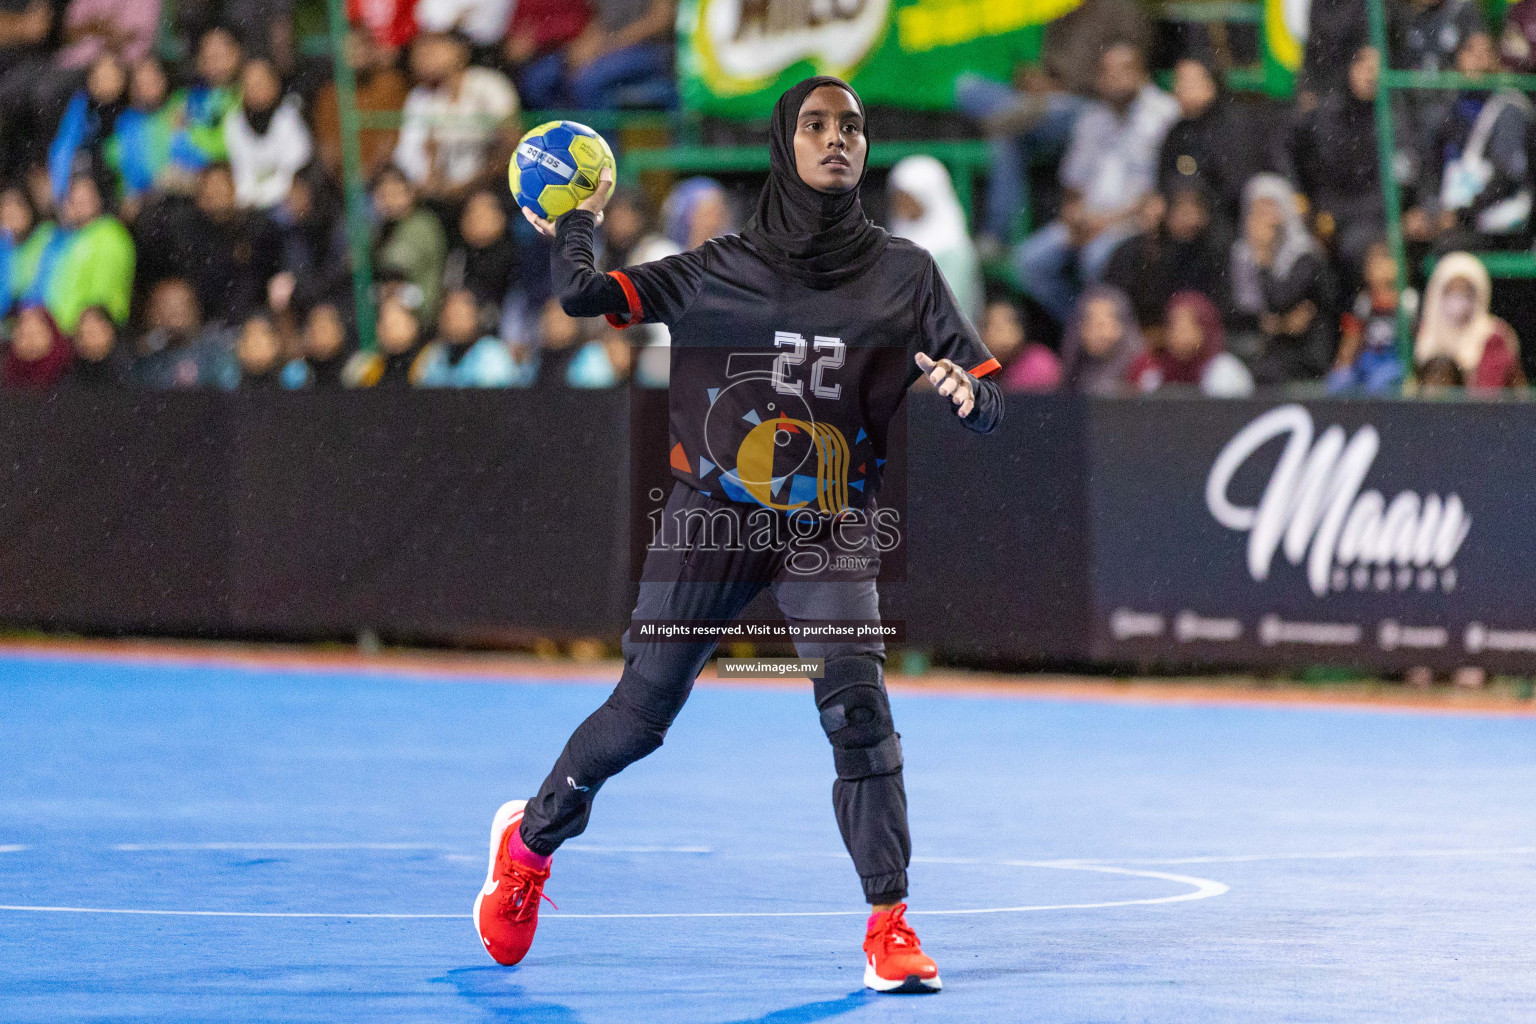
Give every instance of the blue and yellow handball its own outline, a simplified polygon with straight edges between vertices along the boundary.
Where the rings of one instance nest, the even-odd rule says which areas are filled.
[[[602,169],[615,167],[614,156],[607,142],[593,129],[573,121],[557,120],[538,125],[523,136],[509,165],[509,184],[519,206],[528,208],[543,219],[552,220],[569,211],[596,191]]]

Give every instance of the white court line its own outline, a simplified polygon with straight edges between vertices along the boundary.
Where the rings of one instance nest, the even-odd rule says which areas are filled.
[[[667,853],[690,854],[710,854],[711,848],[704,846],[598,846],[582,844],[567,843],[560,847],[561,851],[571,850],[580,852],[625,854],[634,853]]]
[[[1105,908],[1172,903],[1209,898],[1226,893],[1230,887],[1220,882],[1189,876],[1136,869],[1076,863],[1014,861],[991,861],[986,863],[1011,867],[1040,867],[1152,878],[1192,886],[1190,892],[1161,897],[1101,902],[1007,907],[908,911],[912,915],[947,916]],[[359,913],[154,910],[50,906],[0,905],[0,911],[44,913],[91,913],[152,916],[327,919],[466,919],[470,914],[404,913]],[[865,917],[866,910],[835,910],[837,911],[598,913],[591,914],[557,913],[541,915],[542,919],[601,920],[617,919],[776,918],[841,917]]]
[[[1205,864],[1305,860],[1335,860],[1354,859],[1464,857],[1523,855],[1536,854],[1536,847],[1527,847],[1430,849],[1393,851],[1371,850],[1353,850],[1326,852],[1267,854],[1225,855],[1179,858],[1115,858],[1116,863],[1125,863],[1173,866]]]
[[[1262,862],[1271,861],[1394,858],[1495,856],[1536,854],[1536,847],[1497,847],[1493,848],[1457,848],[1410,850],[1355,850],[1301,853],[1219,855],[1177,858],[1146,858],[1126,857],[1104,858],[1066,858],[1038,861],[1003,861],[981,858],[956,858],[912,857],[912,863],[963,865],[992,865],[1001,864],[1042,867],[1084,867],[1103,864],[1138,864],[1172,866],[1191,864]],[[834,854],[824,854],[820,856],[841,856]]]
[[[1117,866],[1089,858],[1034,861],[915,857],[912,863],[961,864],[1076,870],[1150,878],[1191,886],[1190,892],[1152,898],[1085,903],[909,911],[909,915],[950,916],[1107,908],[1174,903],[1210,898],[1229,892],[1229,886],[1217,881],[1186,875]],[[1353,850],[1306,853],[1257,854],[1158,859],[1115,858],[1119,862],[1163,865],[1258,862],[1265,861],[1523,855],[1536,854],[1536,847],[1505,847],[1404,850]],[[168,910],[16,905],[0,905],[0,912],[87,913],[148,916],[365,920],[370,919],[464,919],[468,914],[287,912]],[[543,915],[546,919],[659,919],[831,917],[864,916],[862,909],[829,911],[622,913],[594,914],[558,913]],[[431,848],[405,844],[265,844],[269,848]],[[122,846],[118,849],[258,849],[252,844],[207,844],[180,846],[143,844]],[[661,848],[585,847],[590,852],[707,852],[707,848],[691,847]]]
[[[1183,875],[1093,864],[1019,861],[976,862],[1013,867],[1040,867],[1067,870],[1077,870],[1151,878],[1192,886],[1192,891],[1163,897],[1084,903],[941,910],[907,910],[909,916],[951,916],[1081,909],[1094,909],[1182,902],[1219,896],[1229,891],[1229,886],[1218,881]],[[868,916],[865,910],[840,911],[761,912],[550,914],[549,918],[594,919],[667,918],[731,918]]]
[[[452,852],[456,849],[438,844],[353,842],[347,843],[280,843],[257,842],[164,843],[140,843],[118,844],[111,848],[116,851],[127,852],[247,851],[347,851],[356,850],[379,851],[437,851]],[[712,848],[701,846],[609,846],[578,844],[565,844],[561,850],[581,852],[623,854],[648,853],[709,854]],[[0,846],[0,852],[15,852],[26,848]]]
[[[29,848],[25,845],[17,844],[0,844],[0,853],[11,853],[22,852]]]
[[[323,912],[312,913],[300,912],[265,912],[169,910],[45,906],[0,905],[0,911],[56,913],[103,914],[149,916],[246,918],[353,919],[467,919],[469,914],[364,913],[346,914]]]
[[[119,844],[112,847],[115,851],[129,852],[204,851],[336,851],[359,850],[386,851],[445,850],[452,848],[436,844],[351,842],[347,843],[283,843],[261,842],[211,842],[207,843],[175,843]]]
[[[1357,859],[1406,857],[1415,858],[1493,856],[1536,854],[1536,847],[1508,847],[1504,848],[1437,849],[1398,851],[1359,850],[1315,853],[1235,855],[1168,859],[1129,859],[1130,863],[1170,865],[1216,863],[1238,863],[1267,861]]]

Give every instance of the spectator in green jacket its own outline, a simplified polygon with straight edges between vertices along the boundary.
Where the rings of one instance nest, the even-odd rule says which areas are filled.
[[[447,252],[446,235],[440,222],[434,214],[418,205],[415,187],[400,168],[390,165],[376,179],[372,192],[373,204],[378,223],[374,246],[374,263],[382,270],[398,273],[405,281],[419,290],[420,298],[416,313],[422,322],[429,324],[435,319],[440,299]]]
[[[131,68],[129,83],[129,106],[116,119],[112,135],[104,149],[104,159],[119,176],[122,210],[136,212],[151,189],[163,183],[162,178],[170,164],[172,140],[176,132],[175,111],[168,102],[169,82],[165,68],[155,56],[149,54]]]
[[[120,324],[127,321],[135,267],[134,245],[125,227],[115,216],[105,213],[101,187],[89,173],[78,173],[71,178],[57,220],[39,226],[17,253],[13,273],[14,293],[21,301],[45,305],[61,330],[72,335],[83,310],[99,304]]]
[[[228,159],[224,131],[225,118],[239,104],[238,77],[243,61],[243,51],[233,34],[226,28],[216,27],[205,31],[199,40],[195,65],[197,78],[190,87],[178,90],[170,96],[165,108],[169,113],[167,163],[160,168],[159,178],[171,177],[173,186],[188,187],[198,171],[212,163]]]

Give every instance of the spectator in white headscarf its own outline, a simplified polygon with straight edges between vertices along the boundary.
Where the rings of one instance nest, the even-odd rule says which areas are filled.
[[[1294,188],[1281,176],[1267,173],[1254,176],[1245,187],[1243,197],[1243,231],[1232,250],[1230,274],[1233,300],[1239,328],[1250,332],[1253,350],[1248,364],[1260,386],[1322,378],[1335,358],[1337,314],[1334,283],[1324,252],[1305,227]]]
[[[1519,340],[1511,325],[1491,313],[1491,279],[1483,262],[1467,252],[1450,253],[1438,262],[1426,288],[1424,307],[1415,345],[1415,361],[1421,368],[1437,357],[1453,358],[1466,384],[1481,389],[1516,387],[1526,383],[1519,363]]]
[[[977,252],[967,229],[965,214],[958,200],[948,171],[940,161],[929,155],[915,155],[903,159],[894,166],[889,177],[892,234],[910,240],[931,254],[954,294],[960,309],[974,322],[980,321],[984,303],[984,293]]]

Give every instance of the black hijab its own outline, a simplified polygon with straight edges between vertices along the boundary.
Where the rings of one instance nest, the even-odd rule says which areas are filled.
[[[784,93],[775,104],[770,129],[770,170],[755,211],[741,232],[774,269],[818,290],[830,289],[858,277],[875,263],[889,242],[890,234],[867,219],[860,204],[860,188],[868,168],[867,156],[858,184],[840,193],[823,193],[806,184],[797,173],[793,141],[801,106],[809,93],[828,84],[848,90],[863,113],[863,103],[849,84],[834,76],[818,76],[802,81]]]

